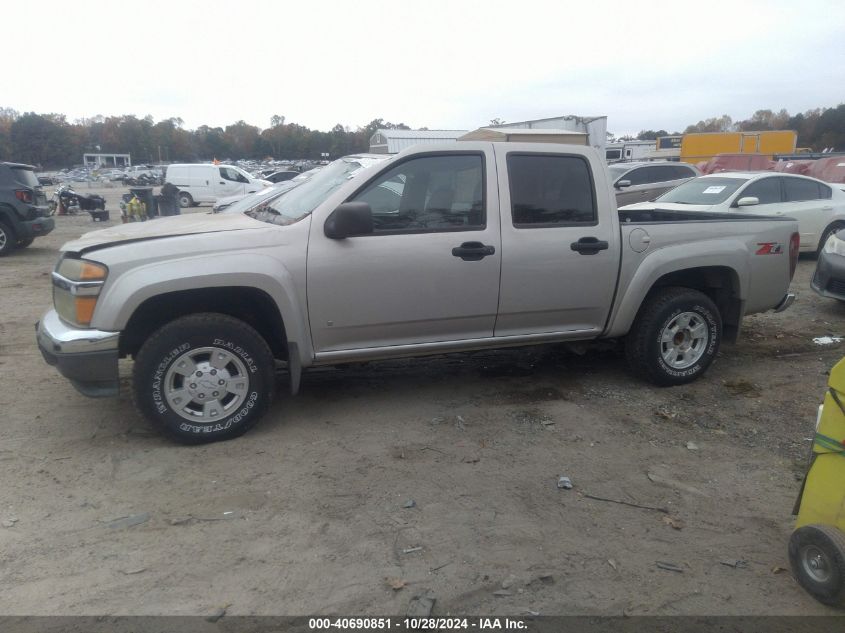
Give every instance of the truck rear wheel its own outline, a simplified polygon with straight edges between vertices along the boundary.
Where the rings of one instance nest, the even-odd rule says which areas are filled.
[[[816,599],[822,603],[834,606],[845,606],[845,534],[834,527],[820,524],[804,526],[793,532],[789,542],[789,558],[794,577],[802,587]]]
[[[266,341],[249,325],[230,316],[213,313],[202,313],[179,318],[162,327],[147,340],[136,357],[133,376],[133,388],[136,406],[142,414],[172,438],[183,443],[196,444],[230,439],[239,436],[254,426],[268,409],[274,390],[274,359]]]
[[[666,287],[651,293],[643,303],[626,340],[626,356],[633,371],[660,386],[679,385],[693,381],[705,372],[717,354],[721,342],[722,324],[718,309],[711,299],[697,290],[679,287]]]

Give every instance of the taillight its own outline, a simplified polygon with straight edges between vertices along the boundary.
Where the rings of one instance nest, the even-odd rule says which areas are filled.
[[[799,256],[800,238],[799,233],[796,232],[791,235],[789,248],[790,270],[790,280],[792,280],[796,269]]]
[[[26,189],[20,189],[14,191],[16,198],[20,201],[26,203],[32,203],[33,199],[33,191]]]

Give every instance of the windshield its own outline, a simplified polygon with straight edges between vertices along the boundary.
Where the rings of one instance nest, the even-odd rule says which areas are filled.
[[[714,205],[724,202],[743,185],[748,181],[743,178],[722,178],[703,177],[693,179],[682,184],[659,197],[654,201],[659,202],[698,205]]]
[[[246,214],[255,219],[281,225],[287,225],[295,223],[308,215],[337,189],[362,169],[387,158],[379,158],[368,156],[351,156],[336,160],[291,191],[268,204],[246,212]]]
[[[295,186],[285,181],[284,187],[280,186],[270,187],[264,189],[253,194],[248,195],[225,208],[219,212],[228,214],[235,213],[242,213],[250,210],[261,204],[274,200],[279,196],[288,191]]]

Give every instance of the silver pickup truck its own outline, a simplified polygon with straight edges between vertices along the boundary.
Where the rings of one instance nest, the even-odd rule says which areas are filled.
[[[590,147],[541,144],[463,142],[444,146],[418,146],[395,156],[352,156],[335,161],[308,181],[270,203],[239,214],[192,214],[95,231],[65,245],[52,277],[54,306],[37,324],[37,340],[44,357],[87,396],[109,396],[118,394],[118,358],[134,357],[133,391],[139,411],[172,437],[190,443],[228,439],[249,430],[267,410],[273,396],[275,367],[286,363],[292,393],[297,393],[304,368],[354,362],[553,342],[622,337],[633,372],[659,385],[680,385],[701,376],[716,356],[722,339],[735,340],[744,314],[785,308],[793,301],[788,289],[798,256],[797,223],[790,219],[655,210],[618,212],[604,160]]]

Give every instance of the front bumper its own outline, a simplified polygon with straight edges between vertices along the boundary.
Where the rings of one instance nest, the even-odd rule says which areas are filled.
[[[46,235],[54,229],[56,220],[52,217],[37,217],[37,219],[20,222],[17,228],[18,232],[17,239],[28,239]]]
[[[55,310],[49,310],[36,325],[36,337],[39,350],[47,363],[57,367],[58,371],[69,380],[81,394],[91,397],[104,397],[117,395],[119,390],[118,369],[118,347],[119,333],[88,329],[76,329],[68,326],[61,320]]]
[[[840,300],[845,302],[845,257],[833,253],[829,253],[822,251],[819,255],[815,272],[811,282],[811,287],[819,294],[823,296]]]

